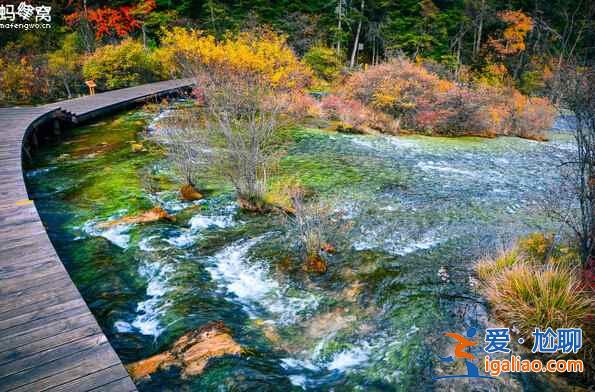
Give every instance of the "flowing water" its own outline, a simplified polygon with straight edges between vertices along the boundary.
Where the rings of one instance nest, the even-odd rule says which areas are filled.
[[[147,139],[146,125],[156,116],[138,109],[75,130],[61,143],[41,149],[27,172],[29,189],[58,253],[122,361],[126,364],[166,350],[181,335],[214,320],[222,320],[247,353],[240,356],[213,357],[202,375],[183,379],[175,367],[155,374],[138,384],[140,391],[207,390],[424,390],[449,386],[430,381],[437,372],[450,372],[437,359],[449,348],[441,333],[486,326],[486,308],[472,277],[473,261],[521,234],[546,228],[550,225],[538,208],[558,177],[556,165],[572,146],[570,134],[558,133],[547,143],[505,137],[494,139],[367,136],[330,133],[312,129],[297,129],[286,132],[286,153],[272,182],[277,184],[294,177],[330,203],[346,225],[333,241],[338,252],[327,256],[328,273],[321,275],[304,272],[285,224],[277,215],[253,215],[238,210],[230,186],[215,176],[202,179],[208,197],[195,203],[178,200],[179,185],[160,150]],[[176,217],[176,221],[104,227],[103,222],[148,209],[158,204]],[[548,389],[541,380],[507,379],[498,383],[483,382],[465,389],[497,389],[503,385],[527,390]],[[133,151],[132,144],[143,144],[142,151]]]

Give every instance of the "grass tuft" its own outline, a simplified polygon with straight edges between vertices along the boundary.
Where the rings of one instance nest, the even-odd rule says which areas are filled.
[[[595,304],[592,292],[586,290],[581,279],[579,258],[573,247],[557,244],[553,235],[535,233],[520,239],[515,245],[493,257],[487,257],[479,261],[475,266],[476,273],[482,284],[485,295],[496,318],[510,327],[516,326],[524,337],[528,337],[535,328],[583,328],[585,341],[591,341],[594,330],[592,324],[592,309]]]
[[[582,289],[580,282],[572,271],[558,267],[538,269],[534,266],[522,263],[513,266],[503,272],[501,276],[493,278],[486,290],[486,295],[496,316],[500,319],[516,326],[524,336],[530,336],[535,327],[547,327],[558,328],[584,326],[593,302]]]

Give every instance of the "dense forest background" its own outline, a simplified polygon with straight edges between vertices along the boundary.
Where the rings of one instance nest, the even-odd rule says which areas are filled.
[[[3,29],[0,35],[0,79],[2,103],[33,103],[75,96],[86,91],[81,71],[86,57],[105,44],[114,44],[130,36],[142,43],[146,49],[159,46],[164,30],[177,26],[199,29],[218,38],[241,31],[267,26],[286,35],[288,43],[298,56],[323,57],[335,52],[336,58],[331,60],[340,63],[347,70],[378,63],[390,57],[401,55],[423,62],[442,76],[459,80],[479,79],[490,84],[509,83],[528,95],[546,95],[553,76],[564,62],[571,58],[590,61],[595,54],[594,3],[589,0],[398,0],[273,1],[253,0],[192,0],[174,1],[168,0],[72,1],[46,1],[43,5],[52,6],[52,28],[31,30]],[[312,49],[322,47],[330,50],[309,53]]]

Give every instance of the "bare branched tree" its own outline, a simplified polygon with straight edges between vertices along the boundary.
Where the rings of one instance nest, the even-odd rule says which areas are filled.
[[[573,180],[574,186],[566,190],[574,193],[579,206],[579,213],[577,218],[568,220],[579,241],[582,259],[585,263],[594,256],[595,228],[595,68],[573,64],[562,68],[560,73],[559,94],[561,106],[569,110],[574,114],[575,124],[574,134],[576,142],[576,150],[569,162],[565,162],[568,172],[567,176]]]
[[[208,160],[209,151],[205,133],[199,125],[196,111],[189,108],[176,109],[174,115],[168,116],[161,121],[160,126],[155,138],[165,149],[169,160],[179,175],[185,183],[193,187],[196,187],[196,175],[204,166]]]
[[[277,157],[271,145],[272,136],[281,125],[281,114],[286,101],[280,95],[263,76],[253,72],[233,70],[220,64],[215,66],[195,68],[194,73],[197,87],[195,91],[198,101],[204,105],[204,125],[209,134],[209,139],[217,151],[210,156],[212,163],[217,165],[234,186],[241,206],[246,209],[262,211],[265,207],[264,198],[268,173]]]
[[[292,213],[286,213],[286,219],[289,224],[290,228],[289,234],[292,240],[296,241],[305,263],[304,267],[307,271],[322,272],[326,272],[326,262],[322,256],[323,252],[327,253],[331,253],[335,252],[335,248],[331,243],[344,226],[339,213],[333,210],[330,204],[318,199],[306,201],[304,189],[297,186],[289,189],[289,194],[292,205]]]

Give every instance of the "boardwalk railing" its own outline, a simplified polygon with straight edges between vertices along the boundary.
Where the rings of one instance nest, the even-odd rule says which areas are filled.
[[[47,235],[33,201],[29,200],[22,169],[24,142],[29,138],[35,138],[38,127],[48,122],[66,119],[75,123],[89,120],[138,102],[172,93],[192,85],[191,79],[160,82],[108,92],[33,108],[12,108],[0,109],[0,391],[136,391],[135,386],[65,269]]]

